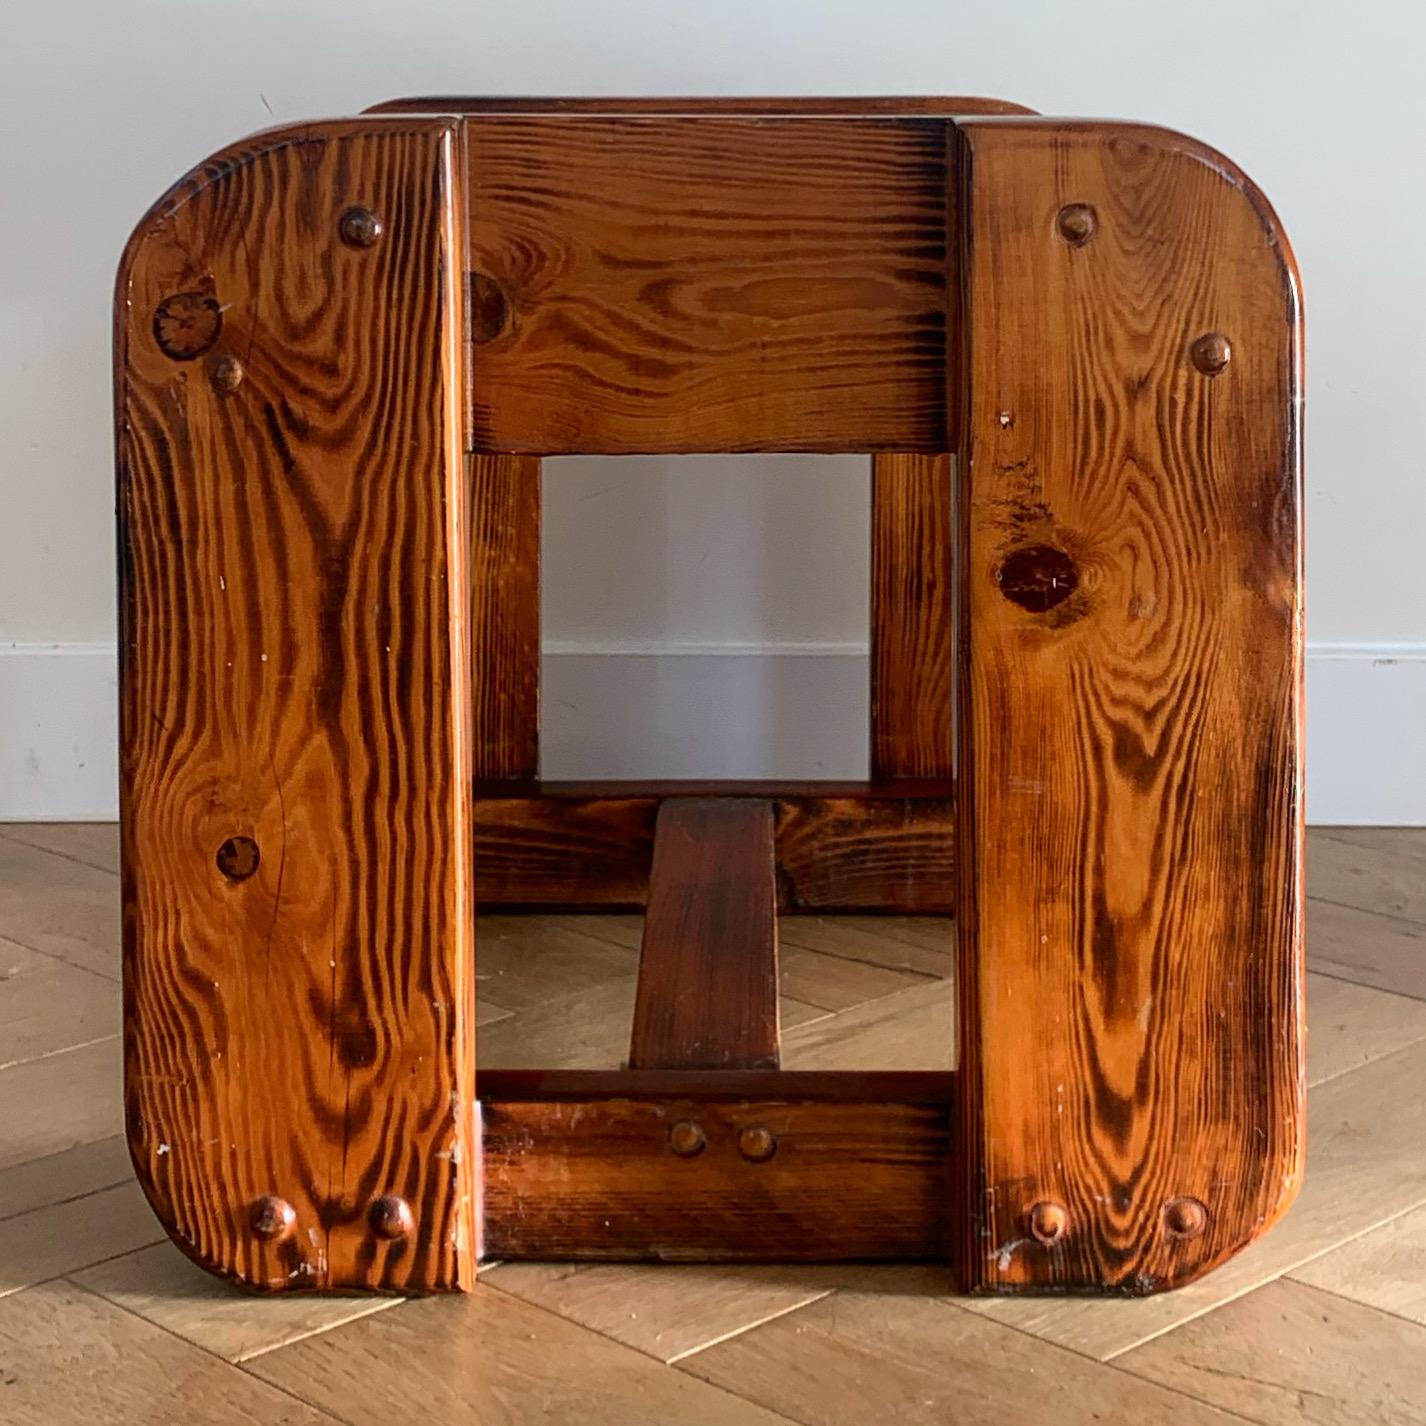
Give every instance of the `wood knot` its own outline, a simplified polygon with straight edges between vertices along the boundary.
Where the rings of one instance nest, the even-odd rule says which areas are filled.
[[[1010,554],[995,572],[996,583],[1006,598],[1031,612],[1044,612],[1067,600],[1079,585],[1078,571],[1070,555],[1052,546],[1037,545],[1020,549]]]
[[[260,864],[260,853],[256,842],[248,836],[237,836],[226,839],[218,849],[215,860],[220,873],[229,880],[236,882],[245,880],[254,874]]]
[[[1057,217],[1057,226],[1060,236],[1073,247],[1082,247],[1092,238],[1097,228],[1097,212],[1091,205],[1084,203],[1072,203],[1061,208]]]
[[[510,322],[510,304],[503,287],[491,276],[477,271],[470,274],[468,281],[468,303],[471,338],[475,344],[485,344],[494,340],[504,332]]]
[[[222,309],[216,298],[209,294],[198,292],[182,292],[167,297],[159,303],[153,318],[153,331],[157,344],[167,357],[179,361],[192,361],[210,350],[217,341],[222,328]]]

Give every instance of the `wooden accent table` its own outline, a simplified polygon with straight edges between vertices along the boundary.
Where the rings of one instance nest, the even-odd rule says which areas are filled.
[[[172,187],[137,227],[119,267],[116,319],[127,1121],[137,1173],[165,1228],[204,1267],[261,1288],[436,1290],[470,1287],[479,1257],[952,1260],[965,1291],[1147,1293],[1189,1281],[1253,1241],[1293,1200],[1303,1164],[1299,281],[1285,237],[1259,191],[1221,154],[1161,128],[1043,117],[989,100],[437,100],[389,103],[359,118],[278,128],[222,150]],[[539,458],[553,453],[867,451],[873,460],[872,777],[866,784],[552,785],[538,781]],[[961,1057],[956,1074],[779,1072],[776,911],[956,912]],[[647,909],[628,1070],[475,1073],[475,901],[529,908]]]

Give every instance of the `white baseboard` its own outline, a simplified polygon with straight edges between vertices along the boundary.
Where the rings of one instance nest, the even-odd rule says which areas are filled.
[[[1307,663],[1307,813],[1309,822],[1324,825],[1426,826],[1426,643],[1384,645],[1309,644]]]
[[[555,778],[854,778],[866,776],[867,657],[860,645],[838,643],[760,645],[667,643],[550,646],[544,658],[544,775]],[[1325,825],[1426,825],[1426,645],[1320,645],[1310,647],[1308,657],[1308,820]],[[112,644],[0,645],[0,821],[113,819],[117,788],[115,660]]]
[[[0,644],[0,821],[111,821],[117,816],[117,663],[114,643]]]

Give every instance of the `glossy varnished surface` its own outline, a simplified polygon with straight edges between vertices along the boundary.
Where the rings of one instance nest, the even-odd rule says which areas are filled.
[[[954,905],[952,784],[945,778],[872,783],[766,783],[500,784],[489,780],[477,786],[475,804],[477,892],[482,905],[533,908],[637,909],[646,905],[657,811],[667,797],[761,797],[773,802],[778,905],[784,911],[862,910],[947,915]]]
[[[472,455],[470,459],[471,578],[472,590],[471,650],[473,665],[472,695],[474,708],[473,766],[476,779],[530,779],[538,775],[541,627],[540,567],[541,461],[534,456]]]
[[[493,101],[454,119],[377,119],[274,133],[218,155],[154,210],[124,260],[119,341],[129,1127],[137,1164],[164,1223],[201,1263],[263,1286],[468,1286],[480,1151],[472,1139],[471,773],[480,777],[473,841],[482,894],[540,907],[650,907],[632,1056],[639,1064],[770,1064],[777,1056],[773,910],[958,911],[963,1075],[956,1110],[840,1084],[817,1098],[654,1088],[483,1096],[486,1254],[715,1257],[953,1256],[969,1289],[1149,1292],[1193,1278],[1258,1235],[1292,1196],[1301,1167],[1296,281],[1271,214],[1224,159],[1162,131],[1016,118],[944,120],[949,102],[711,108]],[[549,452],[758,449],[874,451],[872,778],[864,785],[555,787],[538,785],[538,457]],[[949,961],[941,928],[903,940],[904,963],[837,975],[843,988]],[[619,930],[571,933],[558,952],[618,963],[629,948]],[[899,989],[949,1056],[948,1003]],[[806,1030],[823,1004],[811,976],[784,1004]],[[582,1009],[617,1009],[627,987],[610,981]],[[962,621],[952,651],[951,531]],[[952,788],[951,657],[960,712]],[[830,931],[823,959],[855,954]]]
[[[448,121],[372,120],[275,133],[220,154],[165,197],[137,229],[120,270],[117,325],[127,1122],[134,1163],[164,1226],[202,1264],[261,1287],[451,1288],[466,1278],[473,1250],[470,1175],[472,960],[463,487],[458,419],[461,372],[456,134]],[[175,357],[154,319],[165,299],[191,291],[221,308],[221,331],[206,354]],[[377,1237],[367,1219],[374,1202],[394,1193],[408,1205],[415,1227],[404,1240]],[[345,213],[355,205],[377,214],[383,235],[368,247],[342,240]],[[241,362],[241,380],[217,388],[217,362]]]
[[[953,1107],[954,1075],[813,1075],[806,1096],[799,1094],[800,1074],[714,1075],[705,1087],[681,1090],[682,1074],[513,1076],[487,1071],[481,1102],[485,1160],[486,1251],[494,1257],[743,1260],[935,1259],[943,1256],[947,1237],[943,1201]]]
[[[1262,1233],[1292,1200],[1302,1173],[1300,639],[1298,406],[1300,338],[1296,276],[1280,232],[1259,196],[1220,156],[1163,130],[1013,119],[964,124],[965,446],[962,494],[959,810],[965,1280],[967,1288],[1153,1291],[1194,1277]],[[1227,336],[1233,358],[1214,376],[1195,363],[1196,343],[1210,332]],[[1061,209],[1088,204],[1094,224],[1068,224]]]
[[[482,319],[473,326],[471,440],[475,449],[541,453],[946,450],[946,124],[930,119],[473,116],[468,121],[472,290]]]
[[[663,801],[658,812],[629,1059],[630,1068],[683,1070],[776,1069],[779,1057],[778,978],[773,804],[762,799],[678,798]]]
[[[952,505],[951,458],[946,455],[887,454],[873,457],[871,529],[871,647],[870,761],[872,778],[950,778],[953,773],[952,699],[953,635]],[[950,877],[942,878],[948,897]]]

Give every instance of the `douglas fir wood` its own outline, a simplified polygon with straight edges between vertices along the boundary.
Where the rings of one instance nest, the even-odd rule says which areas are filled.
[[[540,553],[541,462],[530,456],[472,455],[470,507],[473,533],[470,564],[473,594],[472,630],[474,719],[474,773],[478,779],[534,779],[538,774],[538,745],[540,721]]]
[[[135,231],[119,274],[117,329],[126,1106],[133,1162],[165,1228],[202,1265],[261,1287],[452,1289],[472,1279],[473,966],[461,396],[457,131],[449,121],[394,119],[318,125],[258,138],[210,160],[162,199]],[[376,215],[380,236],[343,241],[352,208]]]
[[[481,1071],[486,1251],[495,1257],[698,1260],[938,1259],[945,1255],[948,1223],[945,1198],[954,1074],[687,1073],[551,1074]]]
[[[117,337],[126,1102],[132,1157],[161,1221],[195,1261],[257,1287],[417,1291],[469,1287],[479,1257],[952,1260],[965,1290],[1145,1293],[1189,1281],[1260,1235],[1291,1200],[1302,1171],[1300,328],[1296,271],[1260,194],[1222,156],[1164,130],[1034,117],[999,100],[406,100],[370,118],[274,131],[215,155],[164,197],[137,229],[120,268]],[[861,451],[872,454],[871,778],[851,783],[541,783],[538,768],[540,460],[563,452]],[[779,1073],[776,911],[957,912],[958,1075]],[[474,895],[493,906],[648,911],[628,1070],[474,1075]]]
[[[953,663],[951,464],[947,455],[881,455],[873,457],[871,533],[871,769],[873,778],[948,778],[953,774],[951,674]]]
[[[1301,667],[1298,281],[1286,241],[1260,194],[1222,157],[1160,129],[1018,119],[962,124],[965,440],[960,525],[959,915],[964,1216],[959,1226],[962,1281],[971,1289],[1156,1290],[1194,1277],[1259,1235],[1291,1202],[1302,1174]]]
[[[947,779],[909,779],[877,783],[609,783],[479,784],[475,794],[477,894],[482,905],[528,909],[638,910],[646,904],[658,808],[671,797],[765,798],[773,802],[777,896],[781,912],[883,911],[904,914],[948,914],[954,899],[952,783]]]
[[[482,319],[473,327],[471,440],[483,451],[618,453],[780,450],[946,450],[946,127],[932,118],[763,120],[745,117],[577,117],[534,115],[469,118],[471,263]]]
[[[666,800],[659,807],[629,1057],[630,1069],[776,1069],[780,1058],[776,901],[772,803],[761,799],[703,798]]]

